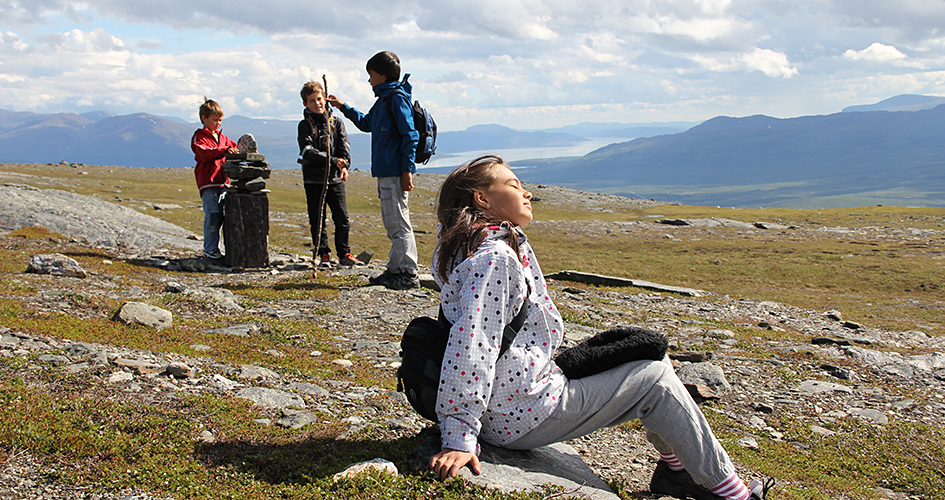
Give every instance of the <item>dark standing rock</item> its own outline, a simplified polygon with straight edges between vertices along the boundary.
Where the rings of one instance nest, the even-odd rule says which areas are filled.
[[[254,268],[268,267],[269,263],[269,251],[268,247],[269,233],[269,201],[267,196],[256,196],[248,194],[228,193],[225,199],[225,216],[223,228],[224,241],[226,245],[225,264],[231,267]]]
[[[374,255],[374,253],[370,250],[366,250],[359,253],[356,257],[357,259],[366,265],[369,264]]]

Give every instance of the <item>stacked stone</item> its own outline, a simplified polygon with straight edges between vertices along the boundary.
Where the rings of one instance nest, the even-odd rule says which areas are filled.
[[[264,196],[271,191],[267,189],[265,179],[269,179],[271,171],[264,155],[257,152],[257,146],[254,137],[250,134],[244,134],[238,142],[239,153],[227,154],[223,169],[227,176],[231,181],[231,187],[228,191],[245,194],[251,194]]]

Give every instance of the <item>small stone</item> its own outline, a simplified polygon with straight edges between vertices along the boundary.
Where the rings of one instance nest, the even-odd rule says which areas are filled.
[[[673,360],[684,362],[698,363],[707,361],[712,358],[712,353],[708,351],[685,351],[670,353],[669,357]]]
[[[706,336],[711,338],[726,339],[734,339],[736,334],[732,331],[727,329],[712,329],[706,332]]]
[[[744,437],[738,440],[738,445],[749,449],[756,450],[760,448],[755,438],[751,437]]]
[[[718,394],[709,387],[703,384],[687,384],[689,383],[683,385],[695,400],[711,400],[720,398],[719,394]]]
[[[772,414],[774,413],[774,407],[770,405],[763,403],[756,403],[753,408],[754,410],[761,413]]]
[[[764,429],[768,424],[761,418],[757,416],[751,416],[749,420],[749,426],[759,429]]]
[[[707,362],[693,363],[682,365],[676,373],[684,384],[705,385],[714,392],[720,395],[728,394],[732,390],[731,386],[726,379],[723,371],[719,366]]]
[[[203,430],[198,437],[197,440],[204,443],[210,444],[216,442],[216,438],[213,433],[207,430]]]
[[[816,434],[824,436],[831,436],[837,433],[836,432],[826,428],[815,425],[811,425],[810,430]]]
[[[168,365],[167,370],[168,374],[175,378],[189,378],[193,373],[193,369],[185,363],[179,362],[173,362]]]
[[[242,365],[240,368],[240,372],[239,376],[240,378],[258,381],[272,381],[280,379],[280,375],[272,370],[266,368],[253,365]]]
[[[851,408],[850,413],[859,417],[863,420],[881,424],[888,424],[888,418],[881,412],[875,409]]]
[[[268,408],[284,408],[289,407],[304,408],[305,404],[301,397],[295,394],[275,389],[260,387],[250,387],[238,390],[235,396],[251,400],[257,405]]]
[[[37,357],[37,361],[50,364],[56,366],[65,365],[63,364],[68,364],[72,361],[67,357],[59,355],[44,354]]]
[[[62,254],[51,254],[35,255],[30,258],[26,272],[31,273],[80,278],[86,278],[87,274],[75,260]]]
[[[247,133],[243,135],[238,139],[237,144],[238,148],[241,153],[257,153],[257,142],[252,134]]]
[[[814,380],[808,380],[801,383],[797,390],[802,394],[808,396],[828,392],[840,392],[851,393],[854,391],[849,387],[844,385]]]
[[[142,376],[160,373],[166,370],[166,366],[139,360],[122,358],[115,358],[112,362],[116,367],[125,368],[137,374]]]
[[[108,384],[117,384],[127,382],[133,380],[134,376],[130,372],[122,371],[116,371],[111,374],[107,380]]]
[[[343,479],[349,479],[369,471],[375,471],[391,475],[395,477],[399,474],[396,466],[391,462],[380,458],[376,458],[372,460],[351,465],[347,467],[342,471],[336,474],[332,477],[332,481],[336,482]]]
[[[299,429],[311,423],[316,422],[318,418],[317,415],[311,412],[303,410],[292,410],[285,407],[282,411],[283,415],[275,421],[276,425],[284,428]]]
[[[141,325],[161,329],[171,327],[173,323],[173,317],[171,312],[152,305],[138,302],[125,302],[112,318],[127,325]]]
[[[332,361],[332,364],[342,367],[346,368],[350,368],[353,366],[353,362],[349,360],[345,359],[336,359]]]

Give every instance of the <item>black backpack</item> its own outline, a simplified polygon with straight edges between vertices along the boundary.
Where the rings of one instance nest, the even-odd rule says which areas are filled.
[[[402,363],[397,373],[397,390],[404,393],[415,411],[424,417],[434,422],[438,421],[436,413],[436,402],[443,357],[452,325],[446,320],[441,305],[437,320],[426,316],[414,318],[406,328],[401,344]],[[525,320],[527,312],[527,301],[512,322],[505,327],[499,353],[499,358],[508,350]]]
[[[419,136],[419,140],[415,155],[415,163],[422,164],[426,164],[435,153],[436,145],[437,127],[432,115],[422,107],[418,101],[414,101],[412,107],[414,124]],[[393,118],[393,114],[390,99],[391,95],[398,94],[408,97],[404,91],[398,89],[390,93],[384,98],[387,106],[388,116],[390,117],[393,128],[400,135],[396,122]],[[402,82],[406,83],[410,75],[406,74]]]

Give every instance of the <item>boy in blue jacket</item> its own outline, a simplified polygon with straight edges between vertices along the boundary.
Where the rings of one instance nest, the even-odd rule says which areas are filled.
[[[382,220],[391,243],[387,268],[382,274],[370,280],[372,284],[382,285],[390,289],[403,290],[420,287],[417,275],[417,248],[409,217],[408,194],[414,187],[412,177],[416,170],[414,162],[419,136],[413,122],[411,86],[407,81],[408,74],[403,81],[399,81],[401,71],[399,58],[393,52],[385,51],[376,54],[367,61],[366,69],[377,100],[366,115],[346,104],[333,94],[328,97],[328,102],[350,119],[359,130],[371,133],[372,150],[371,167],[372,176],[376,178],[381,207]]]

